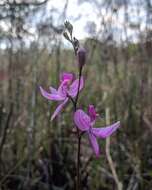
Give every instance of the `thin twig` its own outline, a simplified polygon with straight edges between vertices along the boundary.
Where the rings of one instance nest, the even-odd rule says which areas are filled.
[[[116,184],[117,185],[117,189],[120,190],[124,189],[123,188],[123,186],[119,179],[115,168],[114,163],[111,156],[110,151],[110,138],[109,136],[106,140],[106,155],[110,168]],[[109,110],[107,107],[106,112],[106,124],[108,125],[110,122]]]
[[[6,139],[7,135],[7,131],[9,127],[10,120],[13,112],[13,104],[11,104],[9,114],[8,113],[7,119],[4,130],[2,138],[0,144],[0,159],[1,161],[1,156],[3,149]]]

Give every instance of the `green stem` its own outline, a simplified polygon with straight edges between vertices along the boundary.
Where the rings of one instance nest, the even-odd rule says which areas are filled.
[[[76,190],[80,190],[80,155],[81,141],[81,135],[79,134],[79,130],[78,132],[78,146],[77,159],[77,179],[76,186]]]
[[[77,108],[77,104],[79,96],[80,85],[82,72],[82,66],[79,71],[79,78],[78,85],[78,89],[75,101],[75,106],[74,104],[75,110],[75,112]]]
[[[81,135],[79,129],[77,128],[78,143],[77,158],[77,179],[76,186],[76,190],[80,190],[80,176],[81,178],[80,173],[80,157],[81,143]],[[75,101],[75,105],[74,106],[76,112],[77,109],[77,104],[79,96],[80,85],[82,72],[82,67],[81,69],[80,67],[79,74],[78,89]]]
[[[80,190],[80,176],[81,178],[80,173],[80,158],[81,142],[81,135],[79,130],[77,127],[77,133],[78,143],[77,158],[76,174],[77,177],[76,182],[76,190]],[[74,112],[76,112],[77,108],[77,104],[79,96],[79,92],[81,79],[82,72],[82,68],[80,68],[79,73],[78,89],[77,94],[75,100],[73,100],[73,98],[69,96],[69,97],[73,104]]]

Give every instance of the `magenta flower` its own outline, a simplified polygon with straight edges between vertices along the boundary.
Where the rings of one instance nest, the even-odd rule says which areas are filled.
[[[96,118],[98,115],[95,110],[94,106],[89,104],[88,113],[87,115],[83,110],[79,109],[75,112],[74,117],[74,121],[79,130],[83,131],[81,132],[86,132],[88,134],[89,140],[93,150],[97,157],[98,157],[100,153],[99,148],[98,141],[97,143],[97,138],[104,138],[108,137],[114,133],[120,126],[120,122],[119,121],[109,126],[100,128],[93,128],[93,126],[95,123]]]
[[[59,101],[60,103],[57,107],[51,118],[52,121],[59,113],[68,101],[70,96],[71,97],[73,98],[76,97],[78,89],[78,85],[79,81],[78,79],[74,80],[74,78],[73,74],[69,73],[63,73],[60,77],[60,84],[58,89],[56,90],[55,88],[51,87],[50,88],[50,92],[45,91],[40,85],[40,89],[42,96],[44,96],[46,99],[54,101]],[[84,84],[83,76],[82,78],[81,76],[80,82],[80,86],[79,91],[83,88]]]

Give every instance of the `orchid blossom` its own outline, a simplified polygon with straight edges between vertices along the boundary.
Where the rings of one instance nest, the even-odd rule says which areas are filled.
[[[40,89],[42,96],[44,96],[46,99],[54,101],[59,101],[60,103],[57,107],[51,118],[52,121],[59,113],[68,101],[70,97],[73,98],[75,98],[77,94],[78,90],[79,79],[74,80],[74,75],[71,73],[63,73],[60,77],[60,84],[58,89],[56,90],[55,88],[51,87],[50,88],[50,92],[45,91],[40,85]],[[83,88],[84,84],[83,76],[82,78],[81,76],[80,83],[79,91]]]
[[[85,132],[87,133],[93,150],[97,157],[98,157],[100,153],[99,148],[98,141],[97,143],[97,138],[104,138],[108,137],[114,133],[120,126],[120,122],[119,121],[113,124],[106,127],[98,128],[93,128],[94,125],[97,117],[98,115],[95,110],[94,106],[89,104],[88,113],[87,115],[83,110],[79,109],[75,112],[74,117],[74,121],[76,125],[80,131]]]

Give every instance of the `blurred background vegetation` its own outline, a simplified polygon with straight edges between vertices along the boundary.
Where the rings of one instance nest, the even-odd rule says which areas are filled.
[[[59,80],[59,74],[63,71],[78,73],[74,52],[71,45],[63,38],[64,22],[68,18],[73,25],[76,36],[87,50],[87,62],[84,69],[85,87],[80,96],[79,106],[87,108],[88,104],[94,104],[101,116],[96,126],[105,126],[107,111],[110,123],[120,120],[122,127],[111,139],[111,146],[109,147],[106,141],[99,140],[102,153],[98,160],[93,155],[86,138],[83,138],[81,154],[81,166],[82,186],[84,190],[148,190],[152,189],[152,66],[152,0],[146,0],[56,0],[0,0],[0,7],[0,190],[61,190],[74,189],[75,179],[76,144],[77,140],[72,132],[73,124],[71,115],[72,107],[70,103],[61,115],[55,121],[51,122],[50,117],[56,107],[55,103],[46,101],[40,94],[38,85],[42,85],[46,90],[51,85],[57,87]],[[82,6],[88,12],[83,16]],[[78,34],[82,27],[85,35]],[[73,15],[69,13],[73,7]],[[109,162],[109,155],[113,163]]]

